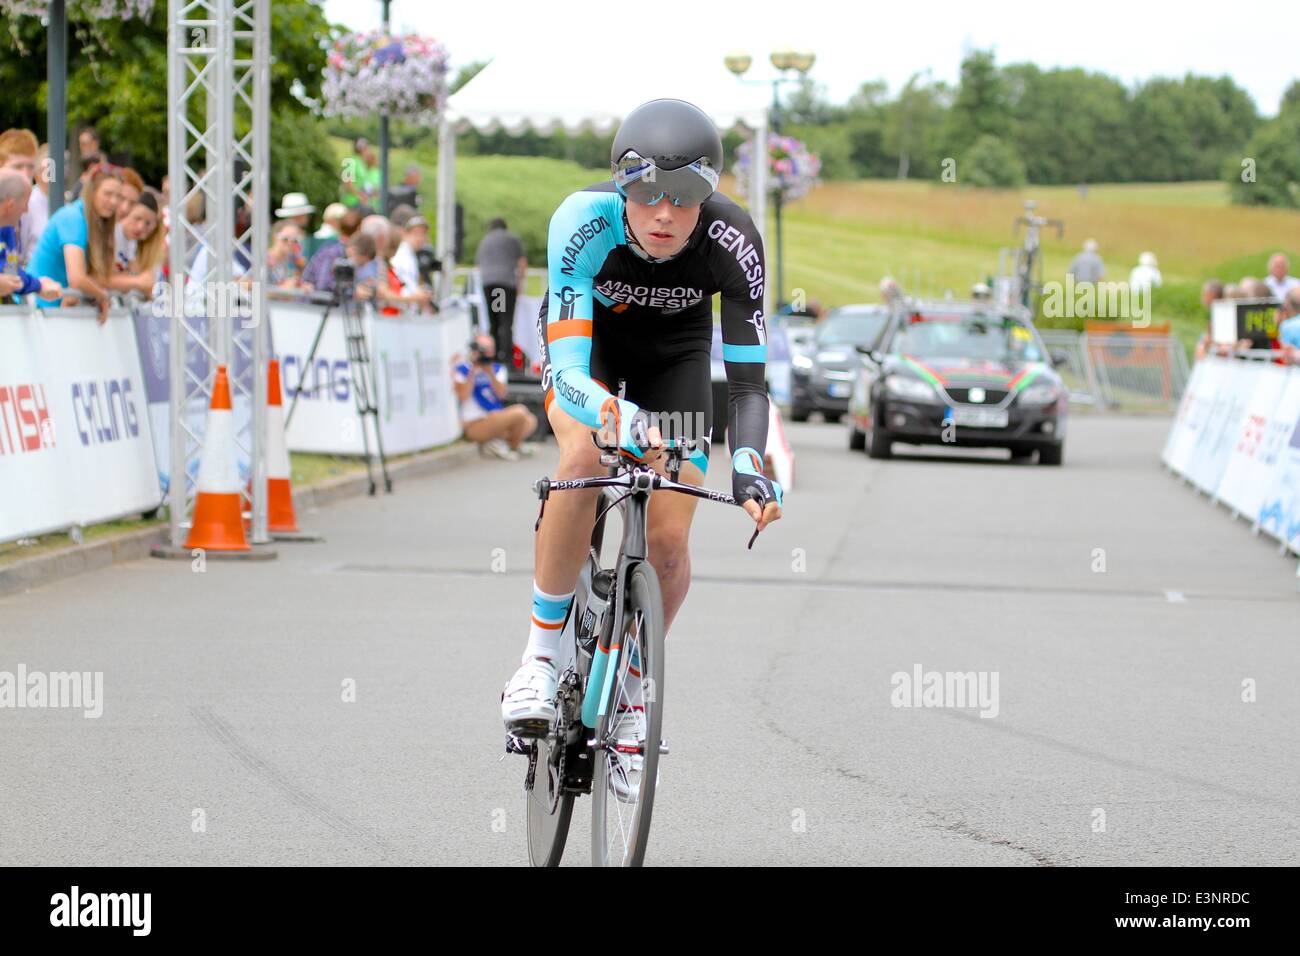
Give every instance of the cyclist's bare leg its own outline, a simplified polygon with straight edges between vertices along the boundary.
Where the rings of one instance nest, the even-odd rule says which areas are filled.
[[[600,489],[560,492],[549,497],[535,543],[535,579],[540,589],[551,594],[565,594],[573,591],[589,549],[595,514],[595,501]],[[591,440],[592,430],[563,411],[558,401],[552,401],[547,415],[560,448],[560,459],[553,476],[558,480],[597,476],[605,473],[599,462],[600,451]]]
[[[664,605],[664,633],[668,634],[675,616],[684,601],[690,582],[691,565],[688,545],[691,524],[699,499],[683,494],[668,492],[652,494],[647,515],[647,533],[648,557],[658,576]],[[683,483],[699,486],[704,483],[704,475],[697,466],[684,462],[677,480]],[[662,474],[666,473],[662,461],[655,463],[654,468]]]

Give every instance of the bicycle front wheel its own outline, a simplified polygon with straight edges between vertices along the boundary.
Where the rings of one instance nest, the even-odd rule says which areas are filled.
[[[611,655],[618,645],[617,665],[604,715],[599,718],[595,730],[592,836],[593,865],[598,866],[642,866],[647,845],[658,774],[662,723],[664,655],[663,606],[657,574],[648,562],[640,561],[631,568],[622,600],[622,623],[612,636]],[[587,691],[600,693],[599,687]]]

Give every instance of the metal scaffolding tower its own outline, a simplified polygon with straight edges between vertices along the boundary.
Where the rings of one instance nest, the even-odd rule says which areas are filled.
[[[267,364],[269,340],[265,292],[268,217],[272,207],[269,176],[270,0],[170,0],[168,35],[170,226],[170,544],[182,548],[194,502],[203,431],[216,365],[227,366],[237,429],[236,443],[252,492],[243,491],[252,519],[251,542],[267,543],[265,433]],[[240,224],[236,211],[242,206],[251,214]],[[252,282],[246,287],[236,283],[240,273]]]

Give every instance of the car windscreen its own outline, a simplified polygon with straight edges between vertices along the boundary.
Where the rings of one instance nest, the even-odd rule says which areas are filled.
[[[873,345],[888,319],[888,312],[882,310],[844,310],[833,312],[817,329],[816,340],[819,347],[842,345]]]
[[[896,330],[889,347],[891,352],[927,359],[962,359],[995,361],[1005,364],[1016,364],[1029,361],[1043,361],[1044,357],[1032,331],[1026,324],[1014,318],[991,315],[916,315],[906,318]]]

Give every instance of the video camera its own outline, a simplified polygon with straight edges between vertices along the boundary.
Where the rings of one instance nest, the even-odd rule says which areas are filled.
[[[415,256],[421,281],[427,285],[433,286],[433,274],[441,270],[441,263],[436,257],[431,246],[425,246],[415,250]]]
[[[495,361],[495,352],[486,350],[475,340],[471,340],[468,348],[470,361],[471,365],[480,366],[486,366],[490,367]]]

